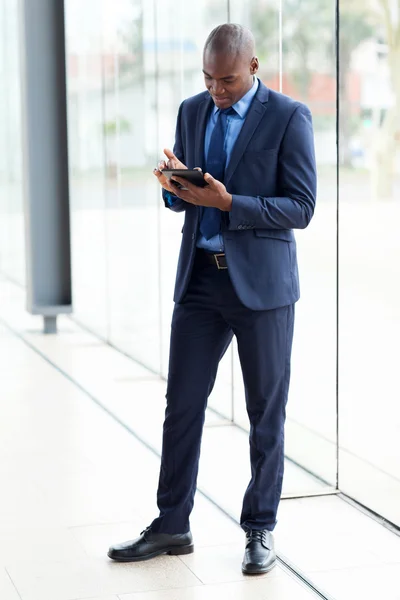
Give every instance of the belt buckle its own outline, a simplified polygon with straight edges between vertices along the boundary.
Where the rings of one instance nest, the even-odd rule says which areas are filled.
[[[216,263],[218,270],[226,270],[227,268],[227,266],[221,266],[219,262],[219,258],[221,257],[225,257],[225,255],[224,253],[220,253],[218,254],[214,254],[214,259]]]

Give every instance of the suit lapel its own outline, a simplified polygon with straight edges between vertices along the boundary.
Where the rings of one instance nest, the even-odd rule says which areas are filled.
[[[195,167],[201,167],[204,172],[205,167],[205,156],[204,152],[205,134],[207,123],[211,108],[213,104],[211,96],[207,95],[203,102],[199,106],[197,116],[195,131]]]
[[[244,123],[233,149],[226,171],[224,181],[224,185],[227,186],[245,150],[267,109],[267,106],[269,91],[264,84],[260,81],[258,90],[246,116]]]

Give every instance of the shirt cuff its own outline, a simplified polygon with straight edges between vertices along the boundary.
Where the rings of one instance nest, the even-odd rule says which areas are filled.
[[[164,190],[164,198],[166,202],[170,207],[174,205],[179,198],[171,193],[167,191]]]

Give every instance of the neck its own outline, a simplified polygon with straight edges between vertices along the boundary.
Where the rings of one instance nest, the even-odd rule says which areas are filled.
[[[246,95],[249,90],[253,87],[254,81],[254,75],[253,77],[252,75],[251,80],[246,91],[244,92],[243,96]]]

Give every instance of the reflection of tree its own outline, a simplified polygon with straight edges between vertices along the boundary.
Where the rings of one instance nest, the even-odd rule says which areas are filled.
[[[345,3],[345,7],[340,6],[339,31],[339,105],[340,109],[339,122],[339,141],[341,164],[348,167],[352,165],[352,161],[350,143],[351,138],[358,126],[354,121],[352,117],[352,111],[351,100],[349,96],[349,75],[353,53],[360,45],[365,40],[372,38],[374,30],[371,21],[371,14],[368,10],[364,1],[361,3],[356,2],[352,4]]]
[[[382,198],[388,198],[392,196],[393,190],[394,168],[394,161],[400,134],[400,0],[378,0],[384,20],[386,41],[388,49],[388,61],[394,98],[393,104],[387,111],[376,141],[376,150],[373,178],[375,196]]]
[[[290,74],[290,79],[296,88],[300,98],[307,101],[312,75],[319,68],[327,68],[327,58],[334,48],[333,36],[334,32],[334,14],[331,0],[313,0],[312,6],[303,0],[286,0],[283,4],[282,27],[282,46],[283,70],[285,74]],[[259,0],[258,4],[253,2],[251,13],[252,28],[256,38],[257,46],[257,51],[261,60],[267,64],[273,60],[277,66],[280,41],[279,20],[279,6],[274,7],[264,0]]]
[[[290,75],[290,80],[297,92],[297,96],[303,101],[308,102],[312,75],[317,72],[335,74],[335,18],[334,5],[331,0],[313,0],[312,3],[301,0],[286,0],[283,4],[282,29],[282,56],[284,73]],[[349,163],[349,148],[352,131],[351,105],[349,100],[347,83],[350,71],[352,54],[362,41],[372,36],[372,29],[365,6],[353,2],[348,9],[347,2],[340,14],[340,40],[339,51],[340,67],[339,80],[341,113],[340,124],[341,158],[343,163]],[[262,61],[269,63],[274,59],[278,65],[277,57],[279,50],[279,6],[273,7],[264,0],[252,3],[252,28],[256,36],[257,50]]]
[[[132,81],[136,81],[143,76],[144,60],[143,37],[143,9],[141,0],[132,0],[132,16],[130,20],[125,23],[123,28],[119,32],[119,36],[124,55],[118,55],[118,70],[122,85],[126,84],[129,85]]]

